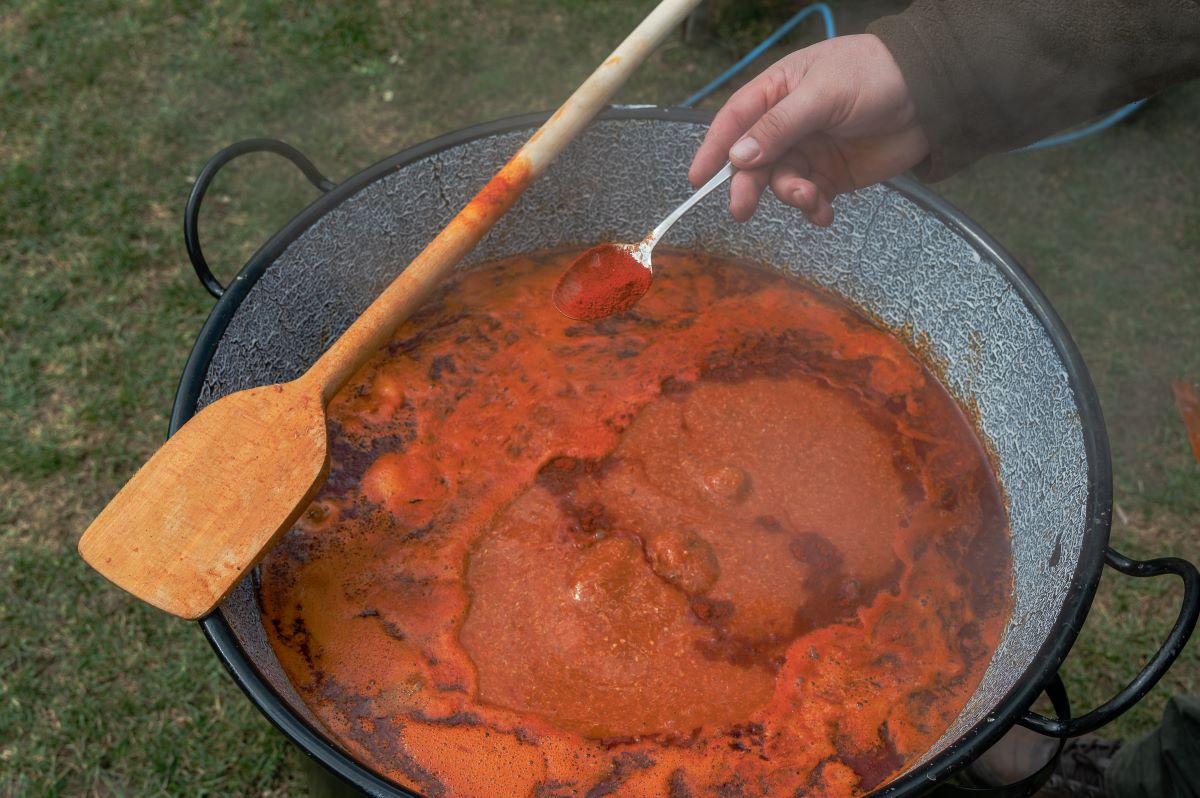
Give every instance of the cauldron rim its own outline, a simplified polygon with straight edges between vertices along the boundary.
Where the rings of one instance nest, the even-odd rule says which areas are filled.
[[[950,203],[909,178],[896,178],[884,184],[942,221],[995,264],[1045,330],[1066,371],[1079,415],[1088,469],[1086,529],[1069,590],[1053,627],[1032,661],[993,711],[928,761],[910,770],[869,795],[876,796],[917,796],[972,761],[1010,729],[1056,675],[1087,617],[1103,568],[1112,515],[1112,474],[1109,444],[1099,400],[1082,356],[1066,327],[1038,286],[997,241]],[[538,127],[550,114],[529,112],[452,131],[396,153],[359,172],[323,194],[272,236],[246,263],[213,308],[201,330],[185,364],[172,409],[169,435],[179,429],[194,413],[211,359],[235,311],[267,268],[315,222],[367,186],[407,164],[479,138]],[[413,792],[373,772],[347,754],[323,733],[295,714],[245,653],[231,628],[218,609],[199,622],[209,642],[240,688],[285,736],[340,777],[369,794],[381,796],[417,796]],[[595,120],[655,120],[709,125],[712,112],[652,106],[615,106],[602,111]]]

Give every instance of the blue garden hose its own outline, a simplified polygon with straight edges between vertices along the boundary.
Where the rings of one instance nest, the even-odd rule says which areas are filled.
[[[689,108],[701,101],[737,75],[749,64],[774,45],[802,21],[814,13],[819,13],[824,17],[826,35],[826,39],[834,38],[837,34],[831,8],[827,4],[819,2],[805,7],[794,15],[746,55],[722,74],[680,103],[680,107]]]
[[[837,35],[831,8],[826,3],[818,2],[805,7],[795,14],[741,59],[719,76],[680,103],[680,107],[689,108],[700,102],[737,75],[748,65],[777,43],[805,19],[814,14],[821,14],[825,24],[825,39],[831,39]],[[1043,139],[1014,151],[1021,152],[1037,150],[1073,142],[1102,131],[1124,120],[1146,103],[1146,98],[1131,103],[1103,118],[1087,126]]]
[[[1043,139],[1019,149],[1014,152],[1023,152],[1037,150],[1073,142],[1104,130],[1118,123],[1128,117],[1146,103],[1149,99],[1141,99],[1128,104],[1120,109],[1101,119],[1087,126]]]

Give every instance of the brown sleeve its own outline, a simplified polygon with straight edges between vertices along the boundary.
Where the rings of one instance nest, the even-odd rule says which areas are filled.
[[[923,180],[938,181],[986,155],[1022,146],[1177,83],[1200,76],[1200,0],[917,0],[904,13],[875,20],[866,30],[880,38],[894,56],[914,97],[917,113],[932,146],[929,158],[915,170]]]

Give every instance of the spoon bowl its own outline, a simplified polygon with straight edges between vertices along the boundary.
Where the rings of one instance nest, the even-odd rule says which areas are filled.
[[[724,167],[671,213],[643,239],[636,243],[604,243],[590,249],[574,261],[559,279],[553,294],[555,307],[567,317],[578,320],[596,320],[630,309],[649,290],[653,274],[652,251],[671,226],[685,213],[714,189],[729,179],[736,170],[728,161]]]

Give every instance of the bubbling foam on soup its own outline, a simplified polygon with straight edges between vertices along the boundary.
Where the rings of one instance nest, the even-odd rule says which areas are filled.
[[[957,715],[980,680],[1008,617],[1011,557],[1001,494],[972,426],[939,383],[900,341],[833,297],[761,268],[690,253],[664,252],[656,283],[636,309],[593,324],[564,319],[545,298],[575,252],[521,256],[466,271],[407,323],[330,405],[332,469],[323,492],[263,564],[260,594],[268,635],[295,688],[342,746],[374,770],[428,796],[512,796],[855,795],[879,786],[930,747]]]

